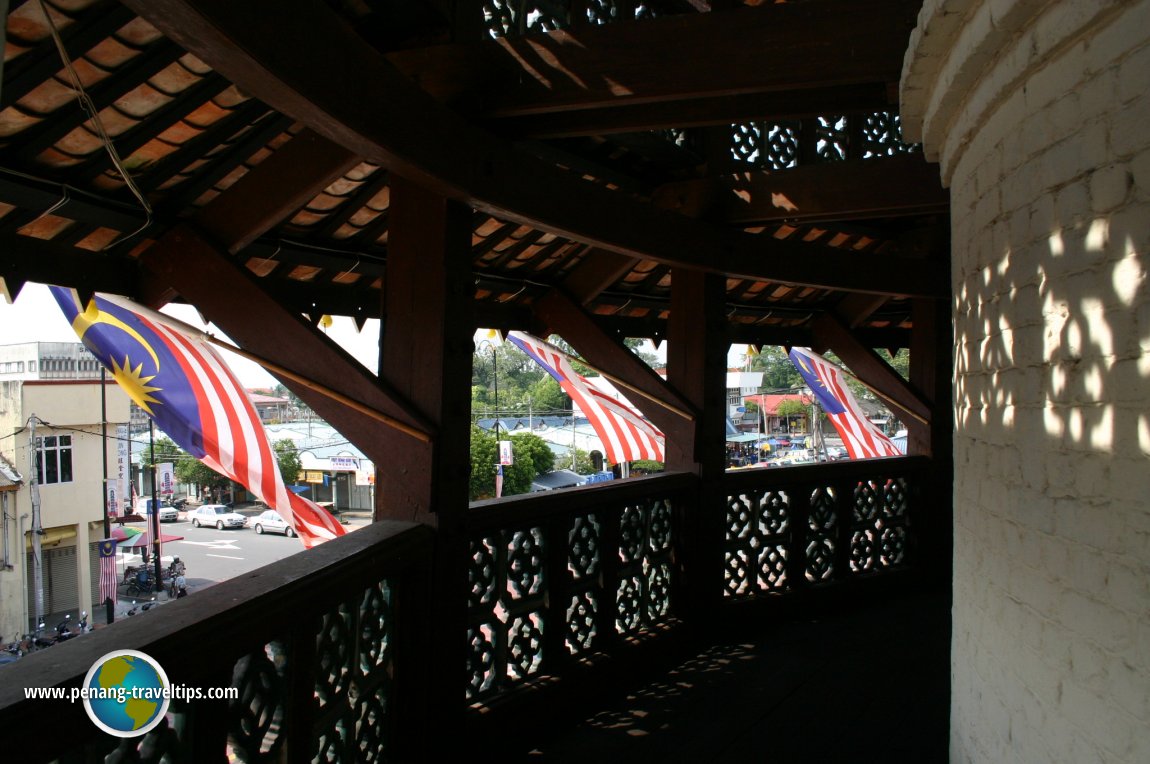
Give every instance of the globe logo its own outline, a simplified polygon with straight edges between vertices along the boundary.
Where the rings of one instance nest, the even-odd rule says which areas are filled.
[[[169,681],[162,667],[147,654],[134,650],[119,650],[108,653],[94,663],[87,673],[82,690],[85,709],[95,725],[111,735],[128,738],[145,734],[160,723],[167,711],[170,703]]]

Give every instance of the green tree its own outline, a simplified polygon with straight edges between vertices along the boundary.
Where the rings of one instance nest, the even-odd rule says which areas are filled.
[[[529,387],[527,392],[531,399],[532,409],[536,412],[557,412],[571,409],[570,398],[566,395],[557,381],[546,372],[544,376]]]
[[[777,346],[763,346],[758,354],[751,355],[750,364],[750,370],[763,372],[762,389],[773,391],[782,391],[794,389],[803,385],[802,377],[795,368],[784,348]]]
[[[801,417],[804,422],[809,421],[809,407],[796,400],[783,400],[777,405],[776,412],[778,416],[787,418],[791,424],[790,428],[793,432],[796,428],[792,418],[795,417]]]
[[[471,429],[470,454],[471,458],[471,471],[469,486],[471,500],[493,497],[495,492],[495,474],[498,457],[498,447],[494,435],[473,425]],[[522,457],[515,453],[515,439],[512,439],[513,446],[514,464],[504,467],[503,495],[507,496],[529,492],[536,473],[534,462],[525,452]]]
[[[272,446],[282,478],[285,484],[291,484],[296,482],[302,469],[298,451],[293,441],[289,439],[282,439],[274,442]]]
[[[511,436],[514,458],[516,462],[522,459],[530,461],[534,470],[533,479],[535,475],[549,472],[554,468],[555,460],[554,453],[546,442],[538,436],[530,433],[518,433]]]

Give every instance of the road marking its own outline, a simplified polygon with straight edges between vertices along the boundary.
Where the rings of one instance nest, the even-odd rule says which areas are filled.
[[[242,557],[236,557],[232,556],[211,554],[212,553],[206,553],[205,556],[237,560],[242,560],[246,559]]]
[[[234,540],[226,539],[219,539],[211,541],[183,541],[182,543],[194,545],[210,547],[216,549],[229,549],[240,550],[235,544]]]

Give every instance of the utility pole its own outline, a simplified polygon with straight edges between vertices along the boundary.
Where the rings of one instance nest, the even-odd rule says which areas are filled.
[[[150,453],[152,486],[151,521],[153,536],[153,543],[155,578],[155,591],[159,592],[163,590],[162,575],[160,527],[158,511],[159,507],[154,432],[154,421],[149,418]]]
[[[106,368],[101,364],[101,375],[100,379],[101,389],[101,415],[102,459],[103,517],[104,540],[110,538],[110,529],[109,510],[110,504],[118,499],[114,492],[110,494],[108,485],[107,430],[106,389]],[[106,598],[104,603],[106,607],[106,623],[112,623],[114,619],[114,601],[110,598]]]
[[[39,464],[39,456],[35,434],[37,418],[33,413],[29,419],[30,446],[30,495],[32,506],[31,544],[33,555],[33,584],[35,612],[35,620],[31,630],[37,630],[44,617],[44,602],[41,536],[43,532],[40,508],[40,498],[38,486]]]

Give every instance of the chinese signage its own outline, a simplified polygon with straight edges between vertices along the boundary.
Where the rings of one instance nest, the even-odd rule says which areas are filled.
[[[356,471],[358,468],[358,461],[355,457],[339,456],[330,457],[330,470],[337,470]]]
[[[169,462],[157,463],[156,468],[160,495],[168,497],[174,495],[174,470],[173,463]]]
[[[512,442],[508,440],[499,441],[499,464],[504,465],[513,465],[513,459]]]

